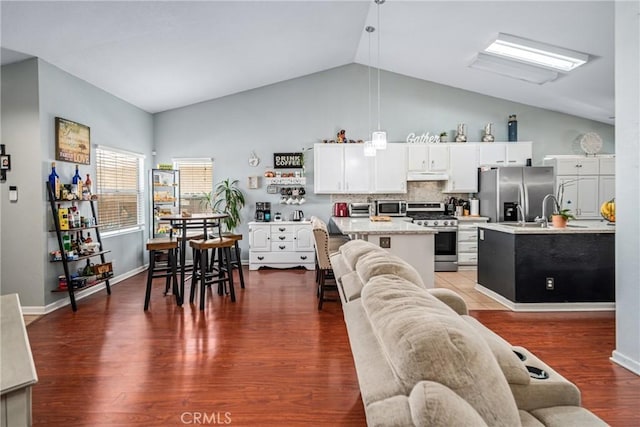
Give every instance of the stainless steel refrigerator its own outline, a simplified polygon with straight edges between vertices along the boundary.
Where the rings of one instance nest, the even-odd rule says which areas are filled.
[[[542,215],[542,201],[546,194],[554,194],[555,184],[554,167],[498,167],[491,170],[479,170],[479,189],[478,198],[480,202],[480,215],[489,217],[491,222],[517,221],[521,219],[523,213],[526,221],[534,221],[535,217]],[[549,215],[553,202],[547,204],[548,211],[545,215]]]

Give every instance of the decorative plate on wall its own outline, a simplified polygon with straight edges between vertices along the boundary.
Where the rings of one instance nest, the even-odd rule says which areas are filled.
[[[580,145],[583,151],[587,154],[595,155],[595,154],[599,153],[602,148],[603,143],[601,137],[597,133],[593,132],[589,132],[582,136],[580,141]]]

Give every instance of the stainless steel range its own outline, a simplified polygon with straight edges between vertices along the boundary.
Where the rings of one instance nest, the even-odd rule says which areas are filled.
[[[435,271],[458,271],[457,240],[458,222],[456,218],[445,213],[445,205],[441,202],[408,202],[407,207],[407,217],[411,218],[413,223],[422,226],[437,229],[438,233],[435,236],[435,246],[434,250],[435,254]]]

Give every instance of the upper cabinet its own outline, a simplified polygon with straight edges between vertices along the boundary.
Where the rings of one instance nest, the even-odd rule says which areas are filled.
[[[364,144],[314,144],[314,192],[318,194],[365,193],[406,193],[407,157],[406,144],[398,143],[389,143],[386,150],[379,151],[375,157],[364,157]]]
[[[478,150],[476,144],[460,144],[451,144],[449,147],[449,179],[447,183],[447,192],[460,193],[473,193],[478,191]]]
[[[414,171],[443,172],[447,171],[449,163],[449,150],[447,144],[406,144],[407,150],[407,167],[408,171]]]
[[[599,159],[595,157],[573,156],[568,156],[566,157],[561,157],[545,158],[544,163],[555,167],[556,175],[599,175]]]
[[[406,144],[396,143],[388,143],[386,150],[378,151],[376,156],[374,157],[373,192],[380,193],[406,193],[407,189],[407,155]]]
[[[478,144],[479,150],[479,166],[522,166],[526,165],[527,160],[532,158],[532,142],[519,142],[517,143],[484,143]]]
[[[325,193],[329,194],[346,193],[369,192],[370,184],[370,172],[371,168],[369,158],[365,157],[362,144],[315,144],[314,149],[314,192],[320,194]]]

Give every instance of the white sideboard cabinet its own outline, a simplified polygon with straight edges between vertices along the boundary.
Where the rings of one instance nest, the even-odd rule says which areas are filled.
[[[304,267],[308,270],[315,270],[315,251],[311,223],[307,221],[282,221],[278,222],[249,222],[249,270],[256,270],[262,267],[283,268]]]

